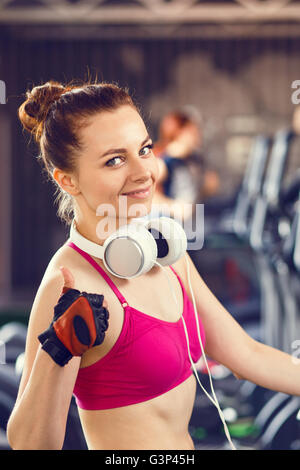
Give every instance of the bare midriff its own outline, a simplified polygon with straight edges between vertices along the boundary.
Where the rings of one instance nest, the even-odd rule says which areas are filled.
[[[188,427],[193,408],[196,390],[196,381],[193,375],[173,389],[153,399],[140,403],[128,406],[106,410],[85,410],[79,409],[80,418],[89,450],[194,450],[193,441],[188,431]]]

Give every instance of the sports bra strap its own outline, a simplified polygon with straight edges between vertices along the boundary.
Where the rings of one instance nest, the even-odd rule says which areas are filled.
[[[76,251],[86,259],[99,273],[102,276],[112,289],[113,291],[116,295],[123,307],[125,306],[124,304],[128,305],[128,303],[126,300],[117,288],[116,286],[110,278],[106,273],[91,256],[82,250],[76,245],[72,242],[68,242],[67,245],[74,249]]]
[[[182,288],[184,288],[182,281],[180,277],[173,267],[174,266],[169,265],[170,269],[173,271],[177,278]]]

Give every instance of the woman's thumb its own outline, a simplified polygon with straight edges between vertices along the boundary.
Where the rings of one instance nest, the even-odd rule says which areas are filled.
[[[59,268],[62,274],[64,282],[63,289],[73,289],[74,287],[74,279],[73,275],[70,270],[66,267],[64,266],[60,266],[60,268]]]

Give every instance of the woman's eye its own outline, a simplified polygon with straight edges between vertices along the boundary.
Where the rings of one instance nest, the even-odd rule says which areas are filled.
[[[118,160],[121,160],[121,157],[115,157],[109,160],[104,164],[107,166],[114,166],[119,163]],[[117,161],[117,163],[114,162]]]
[[[153,144],[148,144],[148,145],[142,148],[140,152],[140,154],[145,155],[149,154],[152,150],[153,148]]]

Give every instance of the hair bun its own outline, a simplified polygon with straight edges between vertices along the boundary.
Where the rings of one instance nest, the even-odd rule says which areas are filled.
[[[39,141],[42,134],[44,123],[50,108],[53,103],[60,98],[62,94],[70,90],[70,87],[65,87],[59,83],[54,81],[50,81],[42,85],[34,87],[31,91],[26,91],[26,101],[19,107],[19,118],[23,126],[28,132],[32,133],[37,141]]]

